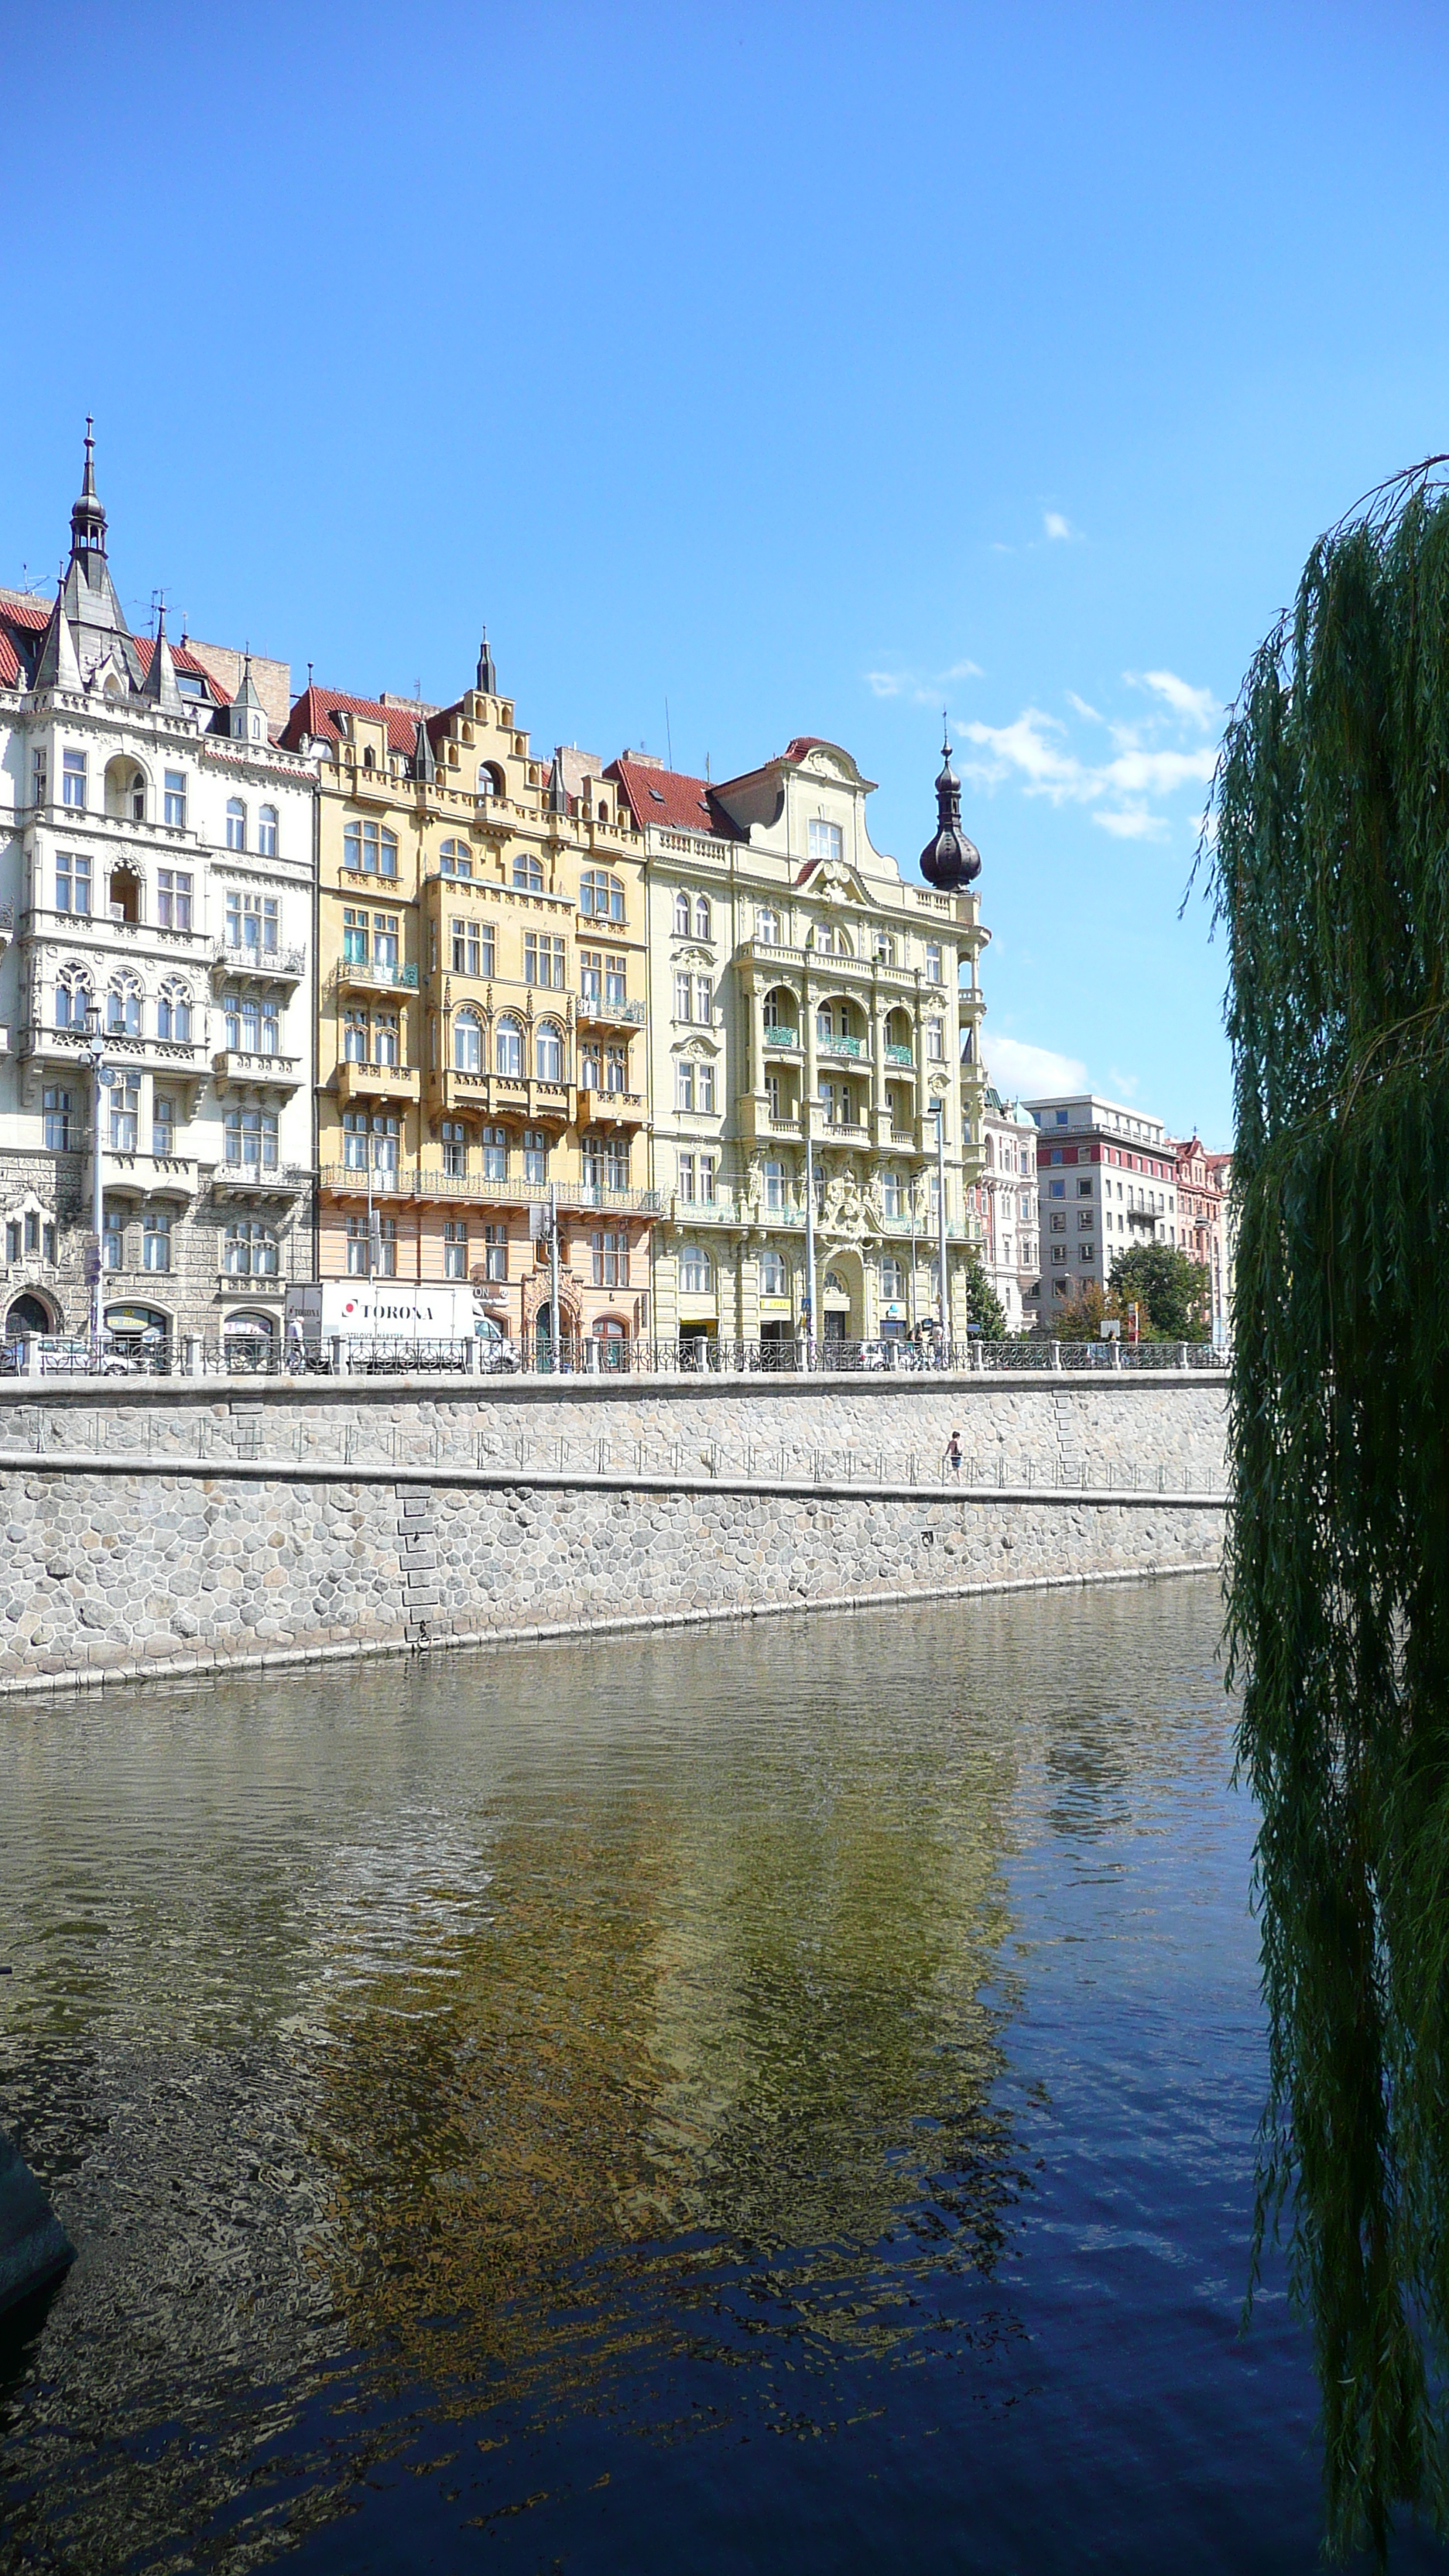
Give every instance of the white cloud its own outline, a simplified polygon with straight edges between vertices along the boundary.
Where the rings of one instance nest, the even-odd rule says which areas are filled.
[[[983,1056],[988,1073],[1003,1095],[1016,1098],[1078,1092],[1087,1089],[1085,1065],[1054,1051],[995,1032],[988,1027],[982,1037]]]
[[[1043,517],[1044,534],[1049,541],[1070,542],[1076,537],[1077,532],[1065,516],[1057,511],[1046,511]]]
[[[1154,815],[1145,808],[1137,806],[1094,812],[1092,819],[1094,823],[1119,839],[1140,840],[1165,838],[1166,826],[1163,818]]]
[[[1195,687],[1166,669],[1137,674],[1127,673],[1123,675],[1129,684],[1144,687],[1156,693],[1175,714],[1188,720],[1205,730],[1213,725],[1221,710],[1211,689]]]
[[[986,787],[1014,784],[1029,796],[1094,808],[1094,822],[1118,839],[1144,841],[1166,838],[1167,822],[1159,807],[1186,790],[1205,789],[1213,775],[1217,755],[1211,742],[1181,743],[1184,726],[1200,732],[1213,705],[1211,694],[1161,672],[1149,676],[1160,706],[1134,722],[1107,718],[1074,692],[1066,692],[1067,703],[1084,722],[1107,726],[1111,750],[1106,759],[1088,759],[1074,749],[1065,722],[1037,706],[1027,706],[1014,721],[996,726],[976,719],[960,727],[964,776]]]
[[[875,696],[882,699],[906,698],[915,703],[939,708],[951,683],[963,679],[982,676],[981,666],[969,659],[963,659],[935,676],[924,676],[909,670],[900,669],[872,670],[865,675],[867,684]]]
[[[1109,1078],[1115,1094],[1124,1102],[1131,1102],[1135,1099],[1140,1086],[1140,1077],[1134,1074],[1127,1074],[1114,1066],[1109,1069]]]

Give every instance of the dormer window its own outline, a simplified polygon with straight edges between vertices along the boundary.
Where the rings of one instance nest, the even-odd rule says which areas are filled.
[[[199,674],[187,671],[177,671],[176,676],[179,693],[184,697],[191,700],[207,701],[209,695],[205,681]]]
[[[843,835],[840,825],[813,817],[808,824],[808,849],[811,860],[840,862],[843,852]]]

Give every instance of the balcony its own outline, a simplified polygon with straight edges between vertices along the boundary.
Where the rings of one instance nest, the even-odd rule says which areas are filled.
[[[444,1068],[431,1071],[428,1077],[429,1106],[442,1113],[468,1112],[485,1117],[503,1117],[562,1128],[570,1122],[570,1086],[525,1077]]]
[[[420,1074],[416,1068],[370,1062],[344,1061],[336,1067],[332,1088],[343,1107],[358,1099],[381,1099],[407,1104],[416,1103],[420,1096]]]
[[[227,1162],[216,1166],[212,1178],[213,1194],[220,1199],[254,1200],[271,1197],[293,1197],[309,1189],[314,1177],[311,1167],[283,1166],[265,1166],[250,1162]]]
[[[636,1028],[645,1025],[647,1011],[644,1001],[610,1000],[597,994],[581,994],[577,1002],[576,1019],[580,1026],[625,1027]]]
[[[212,1056],[212,1072],[220,1085],[264,1089],[290,1095],[302,1086],[301,1060],[294,1057],[225,1048]]]
[[[860,1039],[843,1034],[829,1037],[817,1037],[816,1053],[819,1058],[863,1059],[868,1051],[866,1043]]]
[[[193,1198],[201,1185],[201,1168],[194,1159],[166,1155],[103,1149],[102,1160],[103,1188],[116,1196]]]
[[[644,1095],[634,1091],[601,1089],[581,1085],[578,1094],[577,1122],[579,1126],[608,1126],[636,1128],[645,1123],[647,1113]]]
[[[741,942],[736,954],[739,963],[766,970],[774,978],[783,970],[808,972],[819,988],[821,981],[888,984],[913,993],[923,980],[914,969],[892,965],[869,958],[850,958],[815,950],[802,950],[754,938]],[[949,899],[941,898],[945,908],[949,911]]]
[[[200,929],[180,929],[145,921],[131,923],[114,917],[106,904],[91,913],[60,912],[40,907],[29,908],[20,914],[19,935],[22,940],[45,938],[84,951],[95,943],[127,953],[150,949],[173,959],[191,960],[206,953],[212,943]]]
[[[245,978],[266,984],[295,986],[306,974],[306,950],[301,946],[267,949],[233,945],[224,941],[214,944],[211,960],[213,971],[230,979]]]
[[[380,964],[344,959],[337,966],[334,980],[337,991],[390,992],[415,992],[418,988],[418,967],[414,964]]]
[[[914,1070],[914,1052],[911,1046],[888,1042],[884,1046],[884,1059],[889,1064],[899,1066]]]
[[[768,1024],[763,1030],[763,1042],[765,1049],[780,1052],[798,1052],[800,1047],[800,1037],[797,1029]]]
[[[509,1207],[548,1206],[550,1183],[467,1174],[449,1174],[433,1168],[406,1168],[372,1175],[372,1197]],[[591,1210],[653,1217],[660,1212],[660,1195],[652,1190],[600,1188],[580,1182],[559,1182],[553,1185],[559,1209]],[[358,1199],[368,1196],[368,1175],[365,1169],[331,1165],[323,1167],[318,1177],[323,1192],[339,1198]]]
[[[205,1061],[201,1047],[188,1043],[108,1032],[104,1034],[106,1060],[113,1065],[151,1065],[165,1073],[190,1072],[195,1078],[205,1074]],[[85,1030],[33,1026],[20,1029],[16,1052],[21,1060],[67,1063],[79,1074],[89,1077],[89,1061],[84,1052],[87,1042]]]

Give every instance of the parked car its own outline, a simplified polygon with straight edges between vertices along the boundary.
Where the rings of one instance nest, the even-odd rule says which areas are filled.
[[[124,1352],[115,1345],[109,1335],[104,1335],[98,1348],[94,1348],[88,1337],[34,1336],[6,1343],[0,1351],[0,1372],[10,1375],[29,1374],[33,1356],[42,1375],[126,1375],[132,1366]]]

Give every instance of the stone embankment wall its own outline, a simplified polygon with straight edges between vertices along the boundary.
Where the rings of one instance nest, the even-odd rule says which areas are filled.
[[[0,1398],[0,1473],[6,1544],[0,1560],[0,1688],[61,1687],[70,1681],[536,1636],[1182,1570],[1217,1562],[1222,1530],[1224,1392],[1220,1378],[1115,1376],[1108,1380],[973,1378],[925,1386],[870,1379],[595,1386],[421,1381],[11,1385]],[[941,1449],[954,1428],[966,1456],[962,1484],[942,1486]]]

